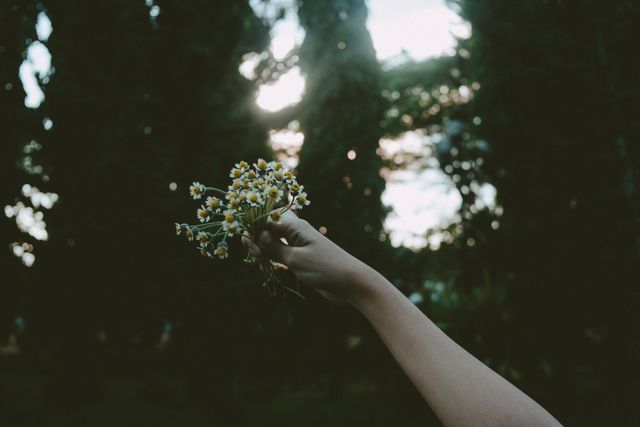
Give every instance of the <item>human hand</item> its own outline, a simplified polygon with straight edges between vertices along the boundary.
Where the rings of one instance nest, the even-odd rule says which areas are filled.
[[[350,301],[364,291],[358,280],[353,280],[356,276],[369,267],[348,253],[316,230],[313,226],[288,210],[282,217],[279,223],[270,223],[270,229],[261,233],[257,242],[253,242],[248,236],[242,236],[242,242],[252,255],[259,257],[267,257],[284,265],[295,274],[298,279],[315,289],[326,298],[333,302],[339,302]],[[279,238],[284,238],[287,243],[282,242]]]

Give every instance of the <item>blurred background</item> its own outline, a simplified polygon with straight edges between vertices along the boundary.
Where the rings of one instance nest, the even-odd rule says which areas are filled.
[[[241,159],[278,158],[295,167],[313,202],[303,214],[320,231],[380,271],[458,343],[545,406],[566,425],[639,425],[640,237],[640,92],[638,52],[640,5],[636,0],[249,0],[41,0],[2,0],[0,10],[0,239],[0,424],[4,426],[205,426],[407,426],[440,425],[363,319],[349,307],[332,306],[305,288],[306,302],[293,297],[270,298],[261,291],[259,275],[242,263],[243,251],[235,241],[228,262],[207,260],[174,233],[174,222],[194,223],[197,204],[187,196],[192,180],[223,186],[230,166]]]

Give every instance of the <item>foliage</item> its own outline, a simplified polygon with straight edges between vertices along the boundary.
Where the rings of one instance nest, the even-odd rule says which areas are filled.
[[[33,204],[22,184],[61,196],[45,216],[49,239],[41,243],[15,227],[14,217],[0,221],[1,240],[33,246],[37,262],[28,269],[9,251],[0,251],[3,279],[0,288],[0,346],[11,333],[22,351],[18,356],[0,355],[0,406],[21,420],[28,402],[65,420],[57,408],[72,407],[91,418],[120,398],[150,412],[160,407],[193,414],[194,423],[213,420],[225,425],[270,425],[269,416],[299,425],[316,414],[325,424],[374,424],[395,418],[399,426],[433,419],[368,325],[347,307],[329,307],[311,292],[306,303],[290,298],[266,301],[251,271],[240,268],[240,256],[216,266],[188,251],[173,237],[172,220],[193,217],[185,192],[192,181],[221,182],[236,159],[269,157],[268,131],[297,123],[305,136],[298,173],[313,201],[304,216],[334,240],[385,273],[406,293],[422,295],[421,308],[459,343],[571,424],[634,423],[638,368],[640,234],[638,64],[634,56],[640,7],[635,1],[471,0],[450,1],[473,26],[472,38],[460,41],[455,55],[381,68],[366,28],[367,9],[364,0],[297,0],[298,16],[306,34],[304,43],[281,62],[264,52],[269,42],[269,23],[257,17],[248,2],[162,0],[157,2],[42,0],[17,2],[0,10],[0,110],[3,120],[0,154],[0,195],[4,204]],[[452,179],[463,203],[451,227],[432,231],[444,235],[441,248],[416,251],[389,246],[382,226],[387,210],[380,204],[385,172],[406,168],[438,167]],[[47,97],[38,109],[26,109],[17,71],[35,34],[34,21],[45,10],[55,29],[46,44],[52,55],[54,73],[39,82]],[[274,80],[297,64],[307,77],[303,102],[275,113],[257,111],[253,96],[258,85]],[[406,152],[402,160],[379,157],[379,139],[397,137],[418,130],[433,142],[427,155]],[[261,54],[254,80],[243,78],[237,70],[246,54]],[[497,188],[497,205],[481,206],[478,188],[488,182]]]
[[[474,25],[471,45],[473,78],[482,84],[473,108],[483,120],[478,134],[490,141],[493,152],[484,169],[498,189],[499,203],[505,208],[499,233],[483,248],[477,248],[481,262],[497,275],[509,281],[508,317],[499,330],[511,365],[521,372],[521,383],[560,414],[572,411],[566,396],[576,396],[580,406],[631,413],[632,377],[637,377],[637,334],[628,328],[638,324],[637,303],[632,296],[637,288],[638,242],[637,107],[627,101],[638,96],[640,87],[631,75],[638,72],[638,65],[627,49],[637,30],[630,27],[640,11],[636,2],[587,1],[583,2],[496,1],[466,0],[462,2],[464,16]]]
[[[376,151],[381,134],[379,124],[383,113],[379,73],[372,42],[365,26],[367,11],[364,1],[334,1],[300,0],[299,5],[300,22],[306,32],[305,40],[300,50],[300,64],[306,75],[306,98],[314,102],[301,113],[300,121],[305,140],[300,156],[300,173],[310,193],[314,195],[316,206],[309,209],[309,218],[312,223],[326,227],[328,236],[359,256],[373,255],[381,229],[381,220],[384,213],[379,200],[385,184],[378,172],[382,163]]]

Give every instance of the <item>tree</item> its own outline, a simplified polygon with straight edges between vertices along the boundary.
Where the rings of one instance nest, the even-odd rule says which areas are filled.
[[[632,395],[629,370],[638,373],[632,362],[634,339],[626,331],[639,320],[632,304],[633,276],[637,266],[637,215],[632,208],[638,196],[623,192],[625,178],[628,185],[638,180],[620,172],[637,170],[636,149],[625,149],[627,168],[621,162],[619,140],[627,142],[637,138],[637,128],[628,99],[638,95],[638,85],[629,75],[638,70],[624,46],[636,31],[630,27],[640,11],[635,2],[619,2],[614,5],[603,1],[575,2],[491,2],[468,0],[461,2],[464,14],[474,27],[471,41],[474,76],[482,85],[474,107],[483,120],[479,134],[490,142],[495,156],[486,168],[498,190],[499,203],[504,206],[503,235],[495,251],[502,265],[513,277],[509,285],[513,317],[509,335],[511,361],[526,373],[522,381],[542,399],[571,412],[566,396],[579,395],[584,402],[613,410]],[[585,383],[599,384],[591,389],[582,388]]]
[[[376,152],[381,135],[379,127],[383,111],[379,70],[370,36],[365,25],[367,10],[364,1],[299,1],[300,22],[307,34],[300,51],[300,64],[306,76],[306,99],[314,101],[299,120],[306,139],[300,155],[301,178],[315,203],[309,210],[309,219],[313,223],[326,228],[328,236],[360,256],[374,256],[384,212],[379,199],[385,184],[379,173],[382,163]]]
[[[229,266],[213,265],[176,239],[172,223],[192,216],[195,208],[187,196],[188,184],[196,178],[206,182],[225,180],[230,166],[241,158],[253,158],[266,153],[266,129],[254,121],[251,111],[253,85],[236,72],[244,53],[263,48],[269,34],[247,3],[166,2],[150,16],[151,5],[114,0],[93,4],[52,0],[45,3],[55,29],[49,43],[55,69],[42,107],[54,125],[42,138],[50,188],[60,194],[60,202],[48,221],[51,240],[38,258],[24,291],[33,349],[60,347],[49,362],[57,380],[55,388],[84,398],[100,391],[100,364],[107,347],[119,354],[134,353],[143,367],[165,321],[178,326],[183,342],[174,356],[189,369],[196,397],[225,396],[217,402],[228,410],[230,370],[205,368],[212,363],[222,366],[233,358],[234,344],[227,353],[216,352],[216,342],[209,337],[217,330],[221,339],[232,336],[237,329],[252,329],[254,317],[241,317],[248,312],[231,313],[222,301],[234,298],[245,277],[235,274],[241,260]],[[149,371],[140,368],[138,376]]]

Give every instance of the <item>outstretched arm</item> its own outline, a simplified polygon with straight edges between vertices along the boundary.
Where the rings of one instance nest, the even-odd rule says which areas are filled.
[[[242,241],[255,256],[267,256],[288,266],[299,279],[317,290],[331,300],[343,300],[349,302],[368,319],[401,367],[442,422],[448,426],[551,426],[561,425],[544,408],[478,360],[448,337],[384,277],[373,269],[352,256],[318,232],[307,222],[288,212],[279,224],[272,224],[271,232],[264,232],[256,244],[245,237]],[[279,237],[284,237],[288,244],[281,242]]]

